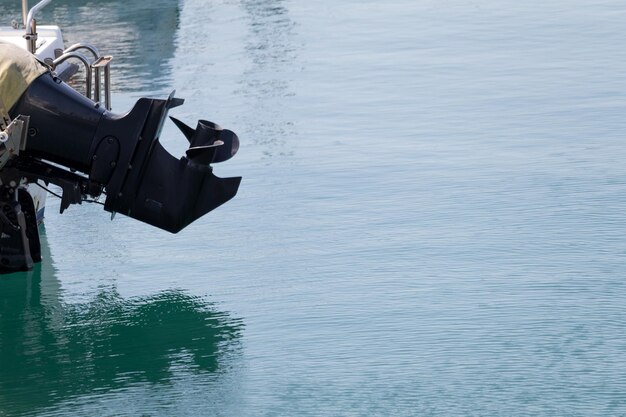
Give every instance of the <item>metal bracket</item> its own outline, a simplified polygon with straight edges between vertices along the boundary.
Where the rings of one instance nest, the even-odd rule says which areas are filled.
[[[0,132],[0,169],[4,168],[4,167],[10,159],[19,155],[20,151],[25,150],[29,120],[29,116],[19,115],[4,128]]]

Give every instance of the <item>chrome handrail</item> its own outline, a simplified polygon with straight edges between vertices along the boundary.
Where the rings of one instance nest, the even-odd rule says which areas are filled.
[[[100,55],[98,49],[94,46],[88,43],[76,43],[65,49],[64,52],[65,53],[73,52],[81,49],[85,49],[89,51],[93,54],[95,60],[99,59]]]
[[[111,98],[110,75],[110,63],[112,59],[112,56],[102,56],[90,65],[95,72],[94,101],[99,102],[101,98],[102,80],[102,71],[104,71],[104,93],[105,107],[107,110],[111,110]]]
[[[22,22],[25,26],[26,24],[28,12],[28,0],[22,0],[22,14],[23,18]]]
[[[36,21],[34,17],[37,12],[48,4],[52,0],[43,0],[31,8],[25,16],[25,11],[28,7],[28,3],[27,0],[22,0],[23,15],[24,23],[25,28],[26,32],[24,36],[27,42],[27,48],[33,55],[36,51],[36,44],[37,38],[36,25]]]
[[[66,60],[71,58],[75,58],[79,60],[84,64],[86,72],[86,87],[85,96],[90,99],[92,98],[92,89],[96,101],[100,101],[101,97],[102,81],[104,81],[105,106],[109,111],[111,107],[110,78],[110,62],[112,58],[109,56],[100,56],[98,49],[94,46],[88,43],[77,43],[64,50],[62,55],[53,60],[51,65],[53,69]],[[36,53],[37,32],[35,14],[53,0],[42,0],[28,11],[28,0],[22,0],[23,21],[26,31],[24,37],[27,42],[27,48],[32,54]],[[95,57],[92,63],[82,54],[76,51],[86,49]],[[92,79],[94,70],[96,85],[93,89]]]
[[[27,30],[31,29],[30,28],[35,15],[38,11],[47,5],[51,0],[42,0],[37,4],[30,9],[28,13],[24,22],[24,25],[26,29]],[[23,0],[23,7],[25,1],[27,7],[27,0]]]
[[[98,49],[94,46],[88,43],[77,43],[65,49],[64,54],[73,52],[84,49],[88,50],[94,57],[94,61],[89,65],[95,74],[94,95],[94,99],[97,103],[102,99],[102,83],[104,80],[104,96],[105,106],[107,110],[111,110],[110,66],[111,56],[100,56]]]
[[[52,61],[52,67],[54,68],[63,62],[71,58],[75,58],[79,60],[84,64],[86,71],[86,87],[85,96],[90,99],[92,95],[92,71],[91,64],[83,54],[76,52],[68,52],[70,53],[65,53]]]

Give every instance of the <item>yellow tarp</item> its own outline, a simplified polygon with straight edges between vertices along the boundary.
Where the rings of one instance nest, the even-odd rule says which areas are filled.
[[[45,73],[48,69],[31,54],[27,51],[20,48],[12,44],[0,42],[0,98],[7,112],[11,109],[32,82],[41,75]]]

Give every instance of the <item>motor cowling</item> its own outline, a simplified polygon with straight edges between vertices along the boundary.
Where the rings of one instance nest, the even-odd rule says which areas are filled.
[[[176,233],[198,218],[234,197],[242,177],[220,178],[214,175],[211,163],[221,162],[233,156],[239,147],[239,140],[234,133],[208,121],[201,121],[195,130],[179,121],[175,122],[190,142],[190,148],[184,157],[176,158],[167,152],[158,141],[169,110],[184,103],[172,95],[166,99],[141,98],[127,114],[115,114],[82,95],[47,70],[42,71],[33,56],[33,65],[40,71],[9,110],[11,119],[21,115],[29,117],[29,127],[25,148],[11,167],[30,177],[60,184],[65,194],[60,211],[65,210],[69,204],[78,203],[87,195],[97,195],[101,191],[106,192],[105,211],[120,213],[168,231]],[[69,169],[60,172],[58,165]]]

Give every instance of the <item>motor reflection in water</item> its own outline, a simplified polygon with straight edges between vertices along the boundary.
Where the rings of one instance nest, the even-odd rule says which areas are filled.
[[[146,298],[124,299],[114,290],[104,290],[88,303],[67,304],[61,299],[60,288],[52,262],[36,264],[33,271],[0,277],[0,416],[29,413],[81,395],[108,392],[136,383],[167,384],[170,380],[177,361],[184,361],[186,368],[196,373],[220,374],[228,357],[239,354],[242,322],[214,309],[209,302],[173,289]],[[50,258],[43,226],[41,231],[43,256]]]

